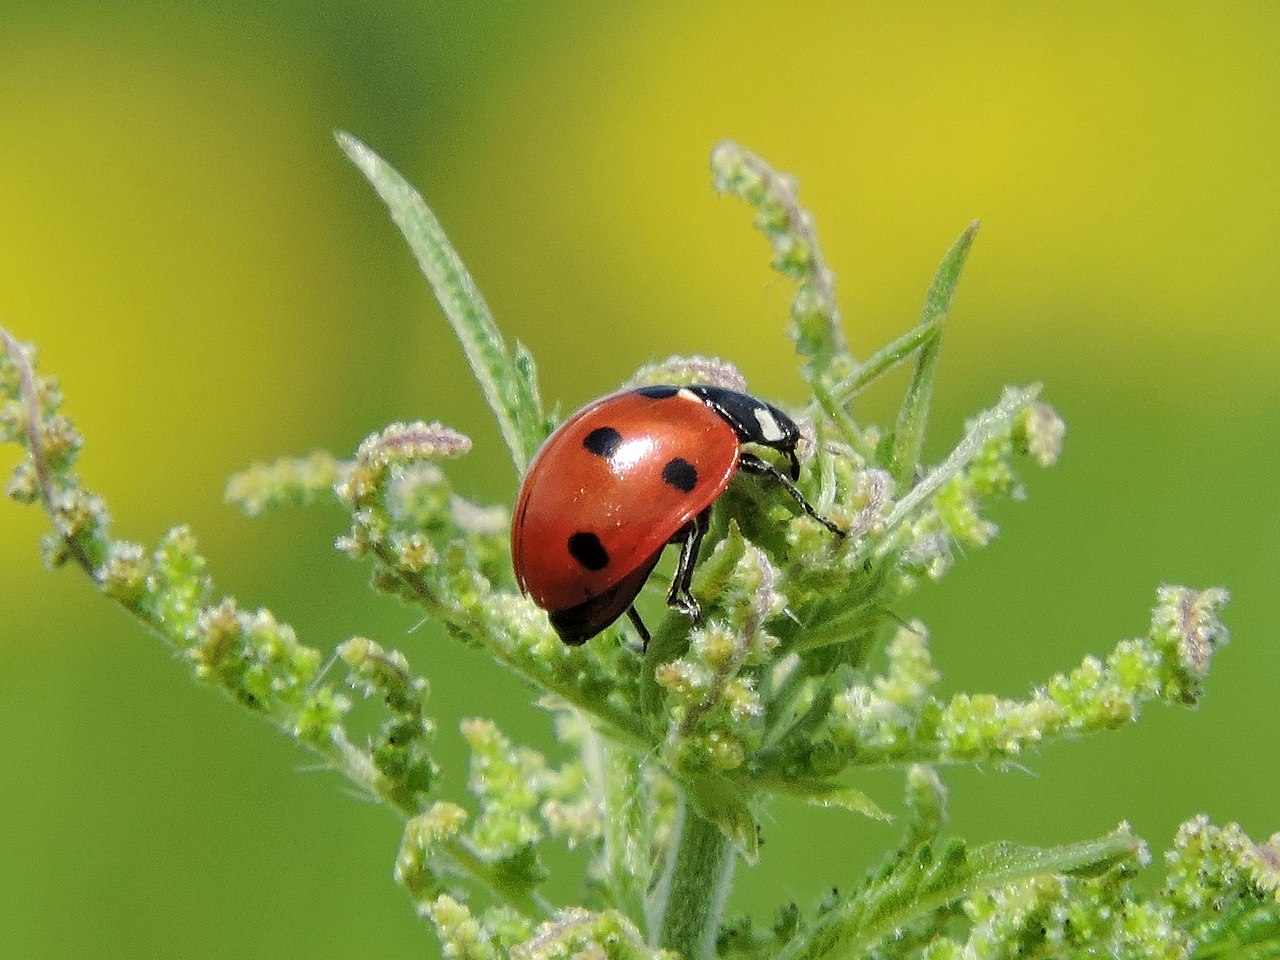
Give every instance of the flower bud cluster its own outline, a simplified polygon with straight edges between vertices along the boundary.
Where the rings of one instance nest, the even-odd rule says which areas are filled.
[[[1243,899],[1258,901],[1280,908],[1280,832],[1263,843],[1253,842],[1238,824],[1231,823],[1219,828],[1202,815],[1183,824],[1176,835],[1173,848],[1166,855],[1168,874],[1167,896],[1177,910],[1179,923],[1190,925],[1197,920],[1206,925],[1213,922],[1214,917]]]
[[[765,629],[765,623],[784,609],[786,600],[777,588],[778,574],[762,550],[745,542],[734,526],[707,563],[708,578],[721,579],[717,571],[726,570],[718,592],[714,594],[705,624],[692,630],[687,654],[657,667],[656,680],[667,691],[668,733],[664,751],[670,763],[678,770],[720,772],[739,768],[764,734],[764,706],[757,688],[779,641]]]
[[[1143,898],[1135,882],[1135,868],[1147,862],[1143,852],[1133,861],[1119,863],[1096,875],[1038,874],[963,900],[962,907],[967,929],[963,936],[936,939],[923,950],[924,960],[956,960],[973,957],[1014,960],[1028,956],[1109,956],[1150,960],[1186,960],[1194,956],[1261,956],[1273,953],[1280,931],[1280,835],[1261,845],[1252,841],[1236,823],[1219,828],[1202,815],[1182,824],[1166,857],[1166,884],[1151,899]],[[1235,948],[1222,954],[1224,944]]]
[[[616,910],[591,911],[581,907],[562,910],[530,932],[527,922],[500,910],[488,910],[478,919],[468,907],[447,895],[442,895],[424,909],[436,928],[445,956],[468,960],[680,960],[675,952],[650,947],[632,921]]]
[[[756,211],[755,224],[771,246],[773,268],[798,284],[791,303],[790,335],[800,356],[806,359],[808,376],[842,377],[847,371],[848,361],[834,289],[834,277],[822,255],[813,218],[796,200],[797,186],[793,177],[770,168],[762,159],[727,140],[715,146],[710,160],[715,191],[741,199]]]
[[[888,647],[889,666],[885,675],[874,678],[868,683],[854,683],[833,698],[830,716],[831,739],[839,747],[860,753],[868,750],[892,753],[917,736],[931,687],[940,679],[928,651],[927,633],[922,623],[916,622],[898,629]]]
[[[351,464],[343,463],[326,451],[315,451],[303,457],[285,457],[270,463],[255,463],[231,477],[226,486],[224,496],[227,502],[237,505],[247,516],[256,517],[270,510],[286,506],[304,506],[315,502],[318,497],[331,491],[335,485],[346,480]]]
[[[468,818],[465,810],[458,805],[445,801],[438,801],[406,823],[395,865],[395,879],[405,887],[415,902],[419,904],[428,903],[443,893],[446,887],[446,877],[440,866],[450,864],[446,846],[460,837]]]
[[[670,384],[714,386],[745,393],[747,386],[746,378],[735,365],[719,358],[694,355],[690,356],[673,356],[663,361],[643,366],[626,382],[625,388]]]
[[[337,647],[337,654],[348,667],[350,684],[366,698],[381,698],[391,715],[379,730],[370,747],[370,756],[380,778],[374,786],[380,794],[388,796],[398,808],[407,810],[418,809],[432,793],[439,772],[429,750],[429,741],[434,731],[434,723],[425,710],[427,680],[413,674],[404,655],[398,651],[386,651],[378,644],[364,637],[354,637]]]
[[[1226,598],[1221,590],[1196,591],[1170,587],[1161,589],[1148,637],[1119,642],[1104,661],[1090,655],[1071,673],[1056,675],[1024,700],[962,692],[943,702],[928,693],[938,678],[929,658],[923,626],[899,629],[888,648],[888,672],[869,681],[856,678],[834,695],[826,726],[816,735],[814,747],[830,743],[848,763],[1013,761],[1027,749],[1047,741],[1118,727],[1136,718],[1142,704],[1159,698],[1168,703],[1194,703],[1192,680],[1202,676],[1209,654],[1227,638],[1217,613]]]
[[[472,754],[468,786],[480,805],[480,811],[469,837],[477,850],[493,858],[511,858],[524,848],[539,844],[550,833],[567,838],[573,845],[599,838],[603,825],[599,807],[590,796],[581,767],[573,762],[558,770],[552,769],[541,754],[529,748],[512,744],[490,720],[470,719],[463,721],[461,728]]]
[[[43,503],[55,531],[42,540],[43,561],[52,569],[73,560],[91,575],[97,577],[110,545],[108,511],[102,499],[81,486],[73,468],[83,440],[71,421],[59,412],[63,398],[55,380],[36,375],[33,348],[19,344],[6,331],[0,330],[0,442],[16,442],[26,453],[5,484],[5,494],[21,504]]]

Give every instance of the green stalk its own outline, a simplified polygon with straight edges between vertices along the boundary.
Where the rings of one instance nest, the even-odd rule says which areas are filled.
[[[548,901],[535,891],[517,888],[503,878],[463,839],[455,838],[442,843],[441,848],[468,877],[484,886],[505,904],[525,917],[537,921],[552,917],[555,911]]]
[[[935,337],[939,329],[939,321],[935,319],[920,323],[871,355],[851,374],[830,388],[828,392],[833,402],[840,407],[846,407],[867,387],[883,374],[908,359],[926,343]]]
[[[737,854],[727,836],[713,823],[702,815],[687,799],[682,798],[680,815],[667,871],[656,894],[659,902],[657,911],[650,919],[650,932],[659,931],[658,946],[678,951],[683,960],[711,960],[714,956],[718,924],[729,892]]]

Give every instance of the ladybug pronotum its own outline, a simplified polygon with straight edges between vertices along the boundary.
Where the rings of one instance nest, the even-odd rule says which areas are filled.
[[[795,449],[801,435],[795,423],[777,407],[743,393],[719,387],[663,385],[626,390],[595,400],[567,420],[540,448],[522,482],[513,517],[511,540],[514,570],[520,588],[548,613],[551,623],[565,644],[578,645],[600,632],[626,612],[646,644],[650,635],[632,604],[667,544],[680,544],[680,554],[667,603],[696,620],[700,612],[689,586],[712,506],[738,470],[772,478],[813,518],[841,537],[845,533],[817,512],[794,485],[800,471]],[[789,476],[767,461],[741,448],[744,443],[774,448],[789,458]]]

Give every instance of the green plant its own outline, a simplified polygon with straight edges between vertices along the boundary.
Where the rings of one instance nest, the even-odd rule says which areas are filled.
[[[1007,389],[939,465],[919,462],[941,337],[976,223],[945,254],[917,326],[869,358],[855,360],[842,337],[831,277],[791,181],[727,142],[711,158],[717,189],[748,202],[773,250],[773,267],[796,283],[789,328],[813,399],[800,417],[810,432],[801,484],[812,501],[850,533],[842,542],[747,478],[720,500],[694,582],[704,619],[668,613],[642,656],[612,631],[579,649],[562,646],[541,613],[513,587],[507,548],[507,511],[475,504],[452,490],[442,461],[468,451],[469,439],[437,423],[394,424],[366,440],[349,461],[322,454],[252,467],[229,482],[227,496],[250,514],[335,494],[352,515],[340,549],[373,567],[375,587],[421,608],[457,640],[485,650],[528,683],[553,718],[565,755],[553,761],[510,740],[486,719],[461,723],[472,757],[467,804],[441,797],[423,681],[405,655],[358,636],[337,647],[337,671],[274,616],[218,596],[188,528],[173,528],[153,550],[112,537],[103,500],[84,489],[73,471],[81,439],[64,415],[56,382],[36,375],[32,350],[0,330],[0,437],[26,449],[6,489],[13,499],[43,506],[54,526],[43,547],[50,566],[72,565],[186,659],[197,676],[264,717],[406,822],[395,874],[452,957],[783,957],[1141,957],[1280,956],[1280,835],[1265,844],[1197,817],[1179,829],[1158,892],[1144,895],[1134,880],[1149,854],[1124,824],[1099,839],[1044,850],[1005,843],[975,847],[947,834],[941,766],[1012,761],[1045,742],[1123,726],[1149,701],[1194,705],[1214,651],[1225,642],[1223,589],[1160,588],[1148,632],[1047,681],[1021,701],[980,694],[939,697],[924,625],[895,617],[919,582],[944,576],[958,549],[985,546],[997,532],[983,505],[1020,492],[1015,464],[1055,462],[1065,428],[1034,387]],[[783,904],[772,923],[722,915],[736,866],[756,860],[761,811],[780,794],[879,818],[887,816],[857,785],[859,770],[876,765],[904,770],[905,802],[899,840],[858,889],[833,894],[806,910]],[[361,142],[342,134],[340,144],[386,202],[451,322],[520,473],[554,424],[542,408],[531,356],[504,341],[472,280],[418,193]],[[913,367],[896,425],[885,431],[855,419],[855,401],[872,380],[902,363]],[[560,842],[588,850],[580,905],[553,904],[543,892],[545,845]],[[703,358],[675,358],[640,371],[632,382],[744,384],[731,365]],[[381,701],[386,717],[375,736],[360,743],[346,723],[355,699]],[[887,666],[876,673],[870,659],[882,649]]]

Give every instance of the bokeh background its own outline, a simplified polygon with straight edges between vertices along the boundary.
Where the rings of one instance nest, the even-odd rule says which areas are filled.
[[[442,756],[461,782],[458,717],[493,714],[516,737],[547,745],[547,726],[516,683],[365,588],[366,574],[330,549],[343,520],[335,507],[247,521],[221,502],[224,477],[251,461],[321,447],[343,452],[393,418],[439,418],[474,436],[475,452],[452,469],[460,488],[482,501],[510,501],[515,481],[458,348],[379,203],[331,142],[337,126],[362,136],[421,187],[479,280],[503,328],[535,351],[546,397],[569,409],[613,387],[639,365],[675,353],[714,353],[741,365],[756,392],[785,403],[802,395],[783,327],[789,298],[743,208],[710,192],[705,157],[718,138],[734,137],[798,176],[837,279],[850,340],[863,355],[913,322],[936,262],[972,217],[984,220],[948,331],[928,452],[939,457],[1004,383],[1039,381],[1070,425],[1065,457],[1054,471],[1029,476],[1030,501],[996,511],[1005,534],[900,613],[927,619],[947,687],[1014,694],[1144,628],[1157,583],[1229,586],[1233,635],[1196,714],[1153,708],[1131,730],[1039,753],[1020,771],[951,772],[954,830],[971,838],[1046,843],[1096,835],[1126,818],[1161,851],[1180,821],[1202,810],[1263,837],[1280,828],[1277,457],[1280,258],[1280,11],[1272,4],[1158,2],[1084,5],[473,2],[3,2],[0,23],[0,322],[40,347],[43,370],[57,373],[88,441],[81,472],[111,503],[119,535],[149,543],[177,520],[194,525],[221,589],[275,610],[308,642],[327,646],[357,631],[406,650],[431,678]],[[43,518],[4,500],[0,513],[0,956],[20,958],[430,958],[437,948],[390,877],[399,828],[259,722],[189,680],[186,670],[71,571],[48,574],[37,559]],[[742,873],[734,904],[759,911],[853,883],[896,832],[840,813],[774,806],[762,866]],[[885,775],[864,785],[887,805],[897,803],[899,780]],[[868,408],[888,412],[896,396],[886,388]]]

